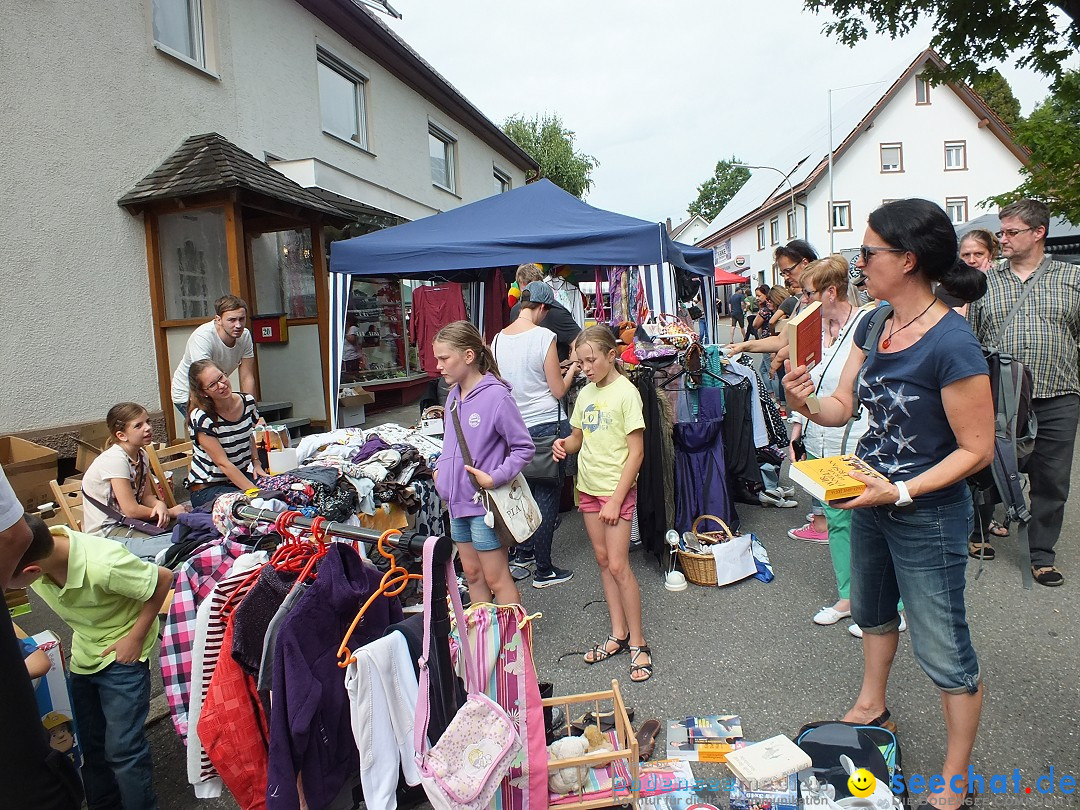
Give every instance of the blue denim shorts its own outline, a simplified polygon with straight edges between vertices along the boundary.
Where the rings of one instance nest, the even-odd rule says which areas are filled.
[[[948,693],[976,693],[980,680],[979,663],[971,643],[964,598],[966,585],[967,541],[973,528],[973,509],[970,496],[944,504],[897,509],[885,506],[853,510],[851,533],[851,618],[868,634],[882,634],[898,628],[897,601],[902,598],[917,661],[936,686]]]
[[[473,516],[462,518],[450,518],[450,531],[452,540],[456,543],[471,543],[476,551],[494,551],[500,549],[502,545],[495,533],[494,529],[487,526],[484,522],[484,516]]]

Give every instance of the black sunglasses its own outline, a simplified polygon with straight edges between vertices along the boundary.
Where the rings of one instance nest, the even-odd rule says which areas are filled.
[[[884,247],[861,245],[859,249],[860,256],[864,264],[868,263],[874,255],[881,252],[902,253],[907,253],[905,249],[898,248]]]

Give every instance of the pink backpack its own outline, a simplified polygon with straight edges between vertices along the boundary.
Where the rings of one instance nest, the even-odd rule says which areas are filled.
[[[479,668],[473,658],[452,560],[447,560],[445,576],[458,627],[468,697],[435,745],[428,748],[427,733],[430,715],[428,658],[430,654],[431,612],[430,586],[424,587],[424,607],[425,621],[423,656],[420,661],[419,693],[414,733],[414,751],[424,790],[435,810],[483,810],[488,807],[522,745],[516,726],[504,709],[484,694],[479,679]],[[424,547],[423,566],[425,584],[432,582],[432,557],[436,538],[429,538]]]

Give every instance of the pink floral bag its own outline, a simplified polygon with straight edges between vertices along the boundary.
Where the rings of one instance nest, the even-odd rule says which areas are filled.
[[[420,661],[419,693],[414,733],[414,751],[424,790],[435,810],[481,810],[488,807],[522,745],[516,725],[502,707],[483,694],[476,663],[472,658],[466,623],[452,561],[447,560],[446,580],[457,623],[466,676],[467,699],[434,746],[428,748],[427,733],[430,714],[428,661],[430,653],[431,612],[430,587],[424,587],[425,628],[422,657]],[[429,538],[424,547],[423,565],[425,583],[432,582],[432,557],[436,538]]]

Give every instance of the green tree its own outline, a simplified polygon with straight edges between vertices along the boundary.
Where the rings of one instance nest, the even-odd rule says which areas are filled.
[[[1080,71],[1072,70],[1064,73],[1055,90],[1029,116],[1018,123],[1014,134],[1016,141],[1031,152],[1031,162],[1020,170],[1024,179],[1021,185],[1012,191],[992,198],[988,202],[1003,205],[1020,198],[1036,198],[1045,202],[1053,215],[1060,216],[1075,225],[1080,225],[1080,185],[1076,179],[1080,174]]]
[[[974,81],[973,88],[991,108],[1011,129],[1015,130],[1021,118],[1021,106],[1019,101],[1015,96],[1010,85],[997,69],[993,68],[985,74]]]
[[[565,127],[560,117],[556,113],[528,118],[522,115],[511,116],[502,125],[503,131],[526,152],[536,160],[540,167],[539,176],[546,178],[578,198],[582,198],[592,187],[591,171],[599,165],[599,161],[594,157],[575,150],[575,133]]]
[[[931,78],[959,79],[972,83],[983,71],[983,65],[1003,62],[1017,53],[1017,66],[1030,68],[1057,81],[1061,79],[1063,62],[1080,49],[1080,0],[980,0],[888,0],[804,0],[804,8],[817,13],[824,9],[832,12],[837,18],[824,26],[825,33],[850,46],[864,40],[868,33],[866,17],[877,33],[887,34],[893,39],[910,33],[916,25],[928,19],[933,21],[934,35],[930,44],[949,66],[942,75],[930,70]],[[1063,31],[1058,31],[1055,11],[1060,11],[1070,19]]]
[[[729,160],[721,160],[716,164],[714,175],[698,187],[698,197],[687,207],[691,216],[700,215],[710,222],[727,204],[750,177],[750,171],[744,167],[733,165],[743,162],[733,155]]]

